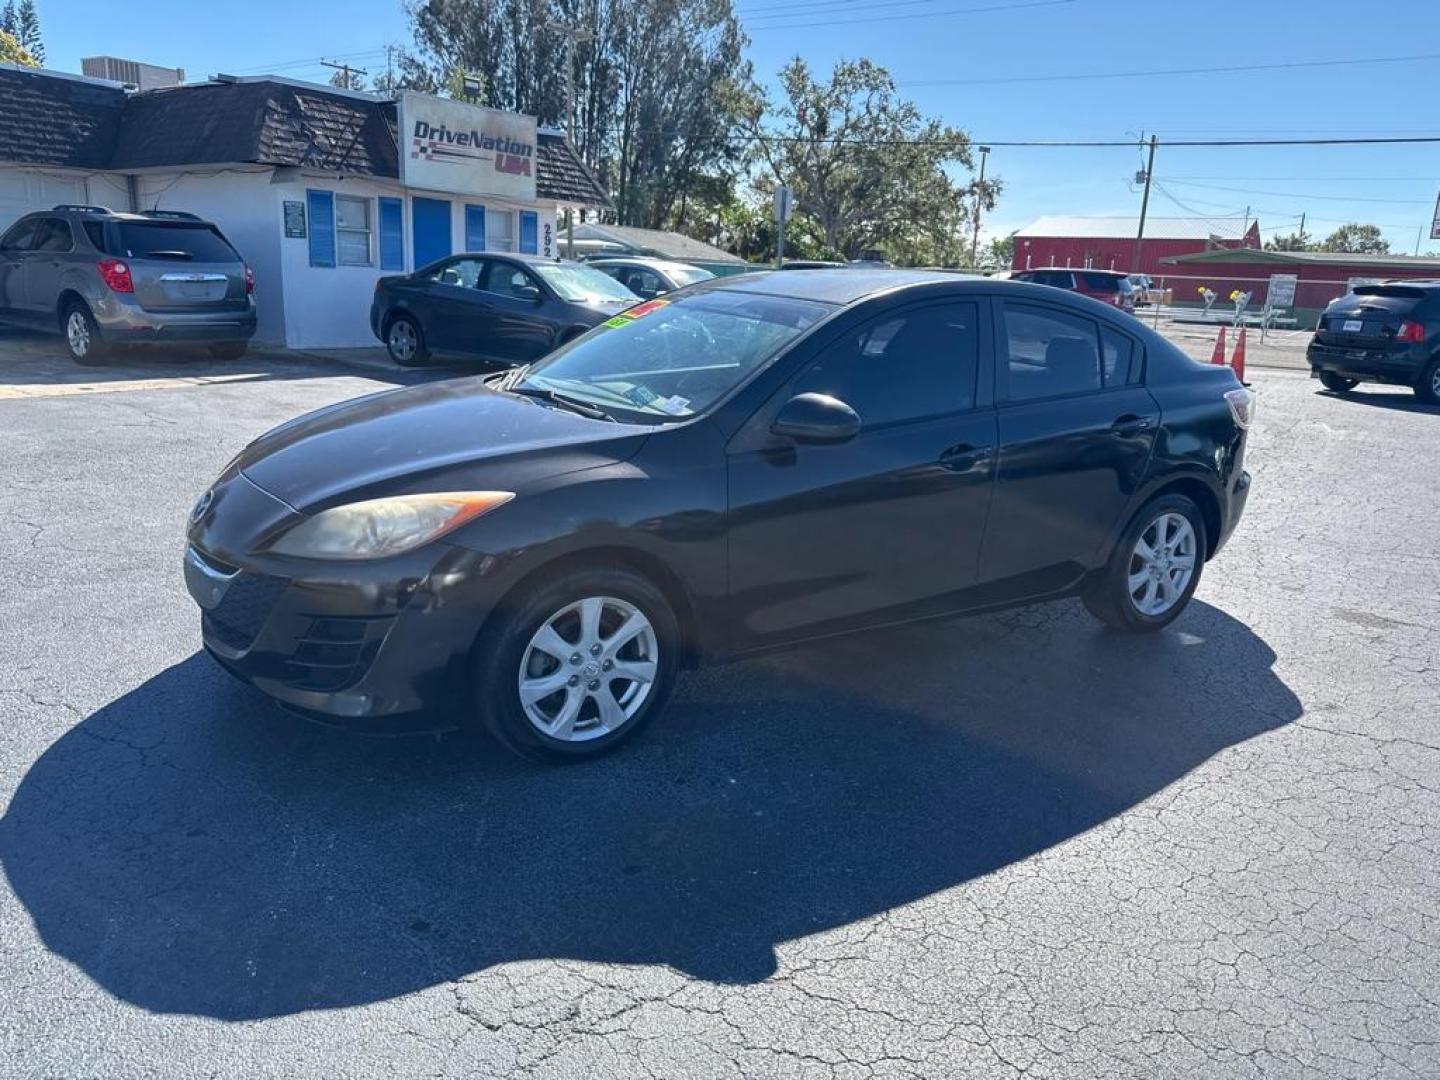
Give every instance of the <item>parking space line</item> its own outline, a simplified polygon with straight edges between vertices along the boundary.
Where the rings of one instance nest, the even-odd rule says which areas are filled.
[[[217,383],[229,383],[261,380],[269,377],[266,373],[253,372],[208,376],[188,376],[96,382],[17,384],[0,384],[0,400],[80,395],[87,394],[187,388]]]

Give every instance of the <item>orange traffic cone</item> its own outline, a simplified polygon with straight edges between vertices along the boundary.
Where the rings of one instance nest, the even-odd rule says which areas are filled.
[[[1219,330],[1219,332],[1212,355],[1211,364],[1218,365],[1224,366],[1225,362],[1225,352],[1226,328],[1222,325]]]
[[[1244,383],[1245,379],[1246,339],[1246,327],[1241,327],[1237,336],[1235,348],[1230,365],[1233,369],[1238,380]]]

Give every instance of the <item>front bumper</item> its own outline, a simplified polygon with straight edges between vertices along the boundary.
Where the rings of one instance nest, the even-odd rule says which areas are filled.
[[[1398,349],[1362,349],[1312,343],[1307,349],[1307,359],[1314,377],[1323,371],[1358,380],[1410,386],[1417,381],[1428,359],[1423,346],[1404,346]]]

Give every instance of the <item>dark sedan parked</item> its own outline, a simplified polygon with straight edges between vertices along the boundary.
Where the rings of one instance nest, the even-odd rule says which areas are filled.
[[[651,300],[528,368],[380,393],[292,420],[247,446],[195,505],[188,533],[187,582],[201,608],[204,645],[227,668],[290,706],[372,730],[482,723],[518,752],[562,757],[595,754],[636,733],[661,707],[680,668],[842,631],[1077,594],[1107,624],[1128,631],[1157,631],[1179,615],[1242,512],[1251,482],[1242,462],[1254,399],[1228,368],[1198,364],[1144,326],[1099,303],[1051,288],[911,271],[827,270],[724,278],[694,286],[673,301]]]
[[[1440,405],[1440,282],[1416,281],[1357,286],[1352,293],[1331,302],[1322,315],[1306,354],[1313,373],[1327,390],[1345,393],[1362,381],[1408,386],[1425,402]]]
[[[464,355],[508,366],[531,362],[637,302],[639,298],[612,277],[588,266],[523,255],[474,253],[454,256],[432,263],[409,275],[381,277],[377,282],[370,313],[371,331],[384,342],[393,361],[404,366],[424,365],[434,352]]]

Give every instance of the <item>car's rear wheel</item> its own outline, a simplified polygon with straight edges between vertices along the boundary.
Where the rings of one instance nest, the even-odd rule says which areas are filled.
[[[208,350],[213,358],[220,361],[235,361],[240,359],[247,353],[248,343],[244,342],[220,342],[209,345]]]
[[[425,343],[424,335],[417,321],[406,315],[400,315],[391,320],[386,332],[386,345],[390,356],[398,365],[409,367],[424,365],[428,360],[430,355]]]
[[[1093,578],[1081,595],[1089,611],[1112,628],[1129,632],[1154,632],[1176,619],[1191,599],[1200,579],[1207,544],[1203,516],[1191,498],[1172,493],[1152,500],[1135,516],[1116,547],[1108,564]]]
[[[1333,392],[1342,393],[1353,390],[1359,383],[1358,379],[1342,376],[1336,373],[1322,370],[1318,375],[1323,388]]]
[[[1440,405],[1440,356],[1431,361],[1422,373],[1414,388],[1417,395],[1421,400],[1433,405]]]
[[[572,761],[602,754],[637,734],[665,704],[678,667],[679,632],[675,614],[662,592],[642,576],[623,570],[580,571],[529,590],[496,614],[497,623],[475,648],[476,702],[482,720],[505,746],[529,758]]]
[[[91,366],[103,363],[108,356],[110,351],[86,304],[74,300],[65,310],[62,316],[62,329],[69,352],[75,362],[82,365]]]

